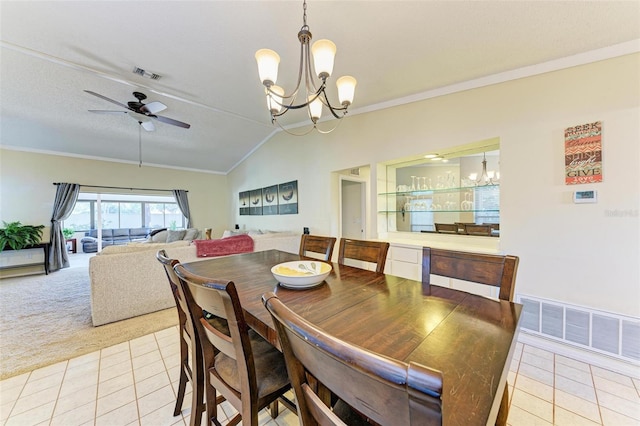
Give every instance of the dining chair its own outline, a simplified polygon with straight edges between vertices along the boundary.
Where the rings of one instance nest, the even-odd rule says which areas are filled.
[[[380,425],[442,425],[442,373],[417,363],[406,363],[388,358],[341,340],[310,323],[289,309],[273,292],[263,295],[263,303],[272,316],[284,354],[289,375],[296,397],[299,420],[303,426],[328,425],[342,426],[366,423],[366,418]],[[334,406],[327,405],[319,391],[324,386],[339,398]]]
[[[360,240],[341,238],[339,247],[338,264],[345,264],[345,259],[349,259],[363,261],[373,263],[376,265],[376,273],[383,273],[385,267],[386,259],[389,248],[389,243],[387,242]]]
[[[492,229],[491,225],[465,224],[464,229],[464,233],[468,235],[491,236],[492,234]]]
[[[187,384],[190,380],[192,388],[191,425],[199,424],[205,407],[204,398],[204,378],[202,368],[202,356],[199,339],[191,321],[187,320],[189,316],[187,304],[181,288],[179,279],[172,268],[180,261],[168,257],[165,249],[160,249],[155,256],[163,266],[166,274],[175,300],[178,316],[178,322],[180,337],[180,375],[175,407],[173,415],[178,416],[181,411]],[[193,347],[193,365],[190,365],[189,346]]]
[[[457,224],[453,224],[435,223],[435,229],[437,233],[441,233],[456,234],[459,232],[459,228]]]
[[[309,256],[310,253],[313,258],[314,253],[322,255],[322,260],[331,261],[333,251],[335,246],[336,238],[332,237],[327,237],[305,234],[303,234],[301,238],[299,253],[300,256]]]
[[[242,420],[244,426],[258,426],[258,412],[267,406],[271,406],[270,414],[274,418],[278,416],[278,400],[295,413],[295,405],[282,395],[291,389],[282,353],[252,330],[247,325],[235,285],[232,281],[221,280],[195,275],[186,270],[181,264],[176,264],[174,270],[180,281],[194,328],[200,340],[204,375],[207,418],[216,425],[220,424],[217,418],[217,405],[220,400],[216,393],[221,394],[239,413],[226,424],[233,426]],[[213,326],[203,317],[203,310],[226,319],[229,327],[229,334],[225,333]]]
[[[423,247],[422,272],[422,285],[431,285],[431,274],[495,287],[499,289],[498,298],[507,301],[513,301],[516,276],[519,260],[518,256],[508,255],[498,255],[474,253]],[[506,384],[504,391],[496,425],[505,425],[508,414],[508,388]]]

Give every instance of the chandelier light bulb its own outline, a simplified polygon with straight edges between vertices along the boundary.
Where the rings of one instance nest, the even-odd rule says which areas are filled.
[[[356,79],[351,76],[344,76],[337,79],[336,83],[338,90],[339,102],[344,106],[348,106],[352,104],[354,97],[355,91],[355,87],[357,83]]]
[[[308,97],[309,105],[309,113],[311,120],[315,123],[321,118],[322,112],[322,107],[323,105],[321,99],[317,96],[315,100],[311,100],[314,98],[314,95]]]
[[[258,66],[259,76],[263,85],[269,87],[275,84],[277,80],[279,63],[280,63],[280,57],[275,51],[268,49],[261,49],[256,52],[255,56]]]
[[[469,175],[469,179],[472,181],[476,181],[478,175],[476,174],[478,173],[472,173]]]
[[[284,89],[279,86],[274,85],[270,87],[271,92],[269,92],[269,89],[265,89],[267,92],[267,104],[269,111],[273,114],[279,113],[282,109],[282,105],[284,93]]]
[[[320,79],[324,80],[331,76],[333,70],[335,54],[336,54],[336,45],[328,39],[322,39],[315,42],[312,46],[311,50],[313,57],[316,74]]]

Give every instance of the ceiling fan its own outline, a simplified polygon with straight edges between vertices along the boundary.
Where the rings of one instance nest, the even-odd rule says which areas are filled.
[[[160,102],[156,101],[145,104],[142,101],[148,97],[143,93],[139,92],[132,92],[137,101],[129,101],[126,105],[102,95],[92,91],[84,90],[85,92],[117,105],[127,110],[125,111],[97,110],[89,110],[90,112],[116,114],[124,113],[129,115],[141,125],[146,131],[154,131],[155,127],[149,118],[157,120],[164,123],[184,128],[190,128],[190,124],[156,114],[164,110],[168,107]]]

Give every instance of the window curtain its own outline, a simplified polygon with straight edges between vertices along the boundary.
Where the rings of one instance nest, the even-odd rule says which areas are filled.
[[[58,183],[57,187],[52,216],[51,221],[49,268],[50,271],[55,271],[60,269],[69,267],[69,259],[66,247],[66,243],[62,231],[61,221],[69,217],[73,210],[80,190],[80,184],[64,183]]]
[[[172,190],[174,196],[181,211],[183,215],[186,219],[186,227],[189,228],[191,227],[191,221],[189,204],[188,199],[188,191],[184,190]]]

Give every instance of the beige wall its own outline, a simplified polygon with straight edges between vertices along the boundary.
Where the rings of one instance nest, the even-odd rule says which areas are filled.
[[[189,191],[188,195],[192,217],[193,226],[202,229],[209,227],[214,228],[213,235],[219,237],[228,226],[229,220],[229,200],[226,176],[219,175],[137,165],[6,150],[0,150],[0,220],[8,222],[19,221],[25,224],[43,224],[49,227],[56,190],[53,182],[65,182],[92,185],[163,189],[185,189]]]
[[[337,171],[360,167],[372,175],[363,177],[369,186],[367,232],[369,238],[377,237],[377,163],[490,138],[500,137],[501,203],[501,251],[521,256],[516,292],[622,314],[640,317],[640,55],[636,54],[578,67],[350,117],[331,135],[312,134],[298,138],[280,132],[226,177],[215,175],[99,161],[0,150],[0,220],[37,224],[49,222],[55,189],[51,182],[76,182],[84,184],[188,189],[195,227],[214,227],[214,237],[235,223],[247,228],[301,231],[304,225],[321,234],[338,236]],[[563,131],[566,127],[601,120],[603,124],[603,183],[573,187],[564,185]],[[280,216],[238,216],[238,192],[289,181],[299,180],[299,215]],[[571,200],[572,190],[596,189],[599,199],[597,204],[574,205]]]
[[[375,163],[496,137],[500,137],[501,207],[501,251],[521,256],[516,292],[617,313],[640,317],[640,78],[640,55],[635,54],[369,113],[349,116],[334,133],[327,135],[313,134],[298,138],[279,132],[229,175],[231,220],[251,228],[302,230],[303,225],[328,235],[338,235],[333,172],[363,165],[371,166],[371,173],[376,174]],[[592,185],[564,186],[564,128],[599,120],[603,122],[603,158],[604,182]],[[299,216],[238,216],[237,192],[297,179],[299,186]],[[598,204],[572,204],[571,196],[575,189],[594,189],[598,191]],[[378,215],[374,204],[368,213],[368,237],[376,238]],[[370,198],[376,204],[377,176],[370,176]]]

